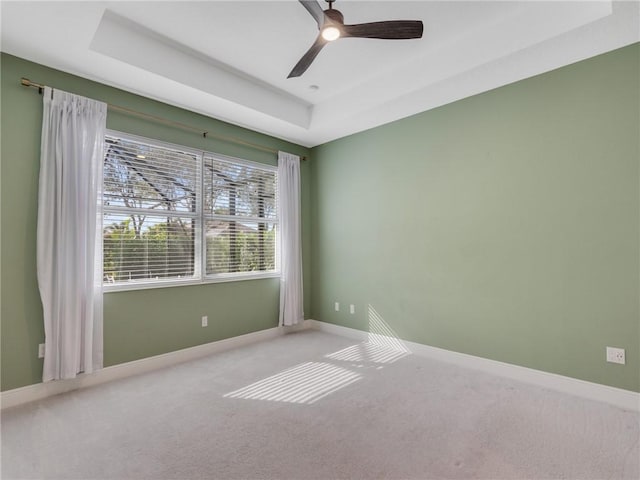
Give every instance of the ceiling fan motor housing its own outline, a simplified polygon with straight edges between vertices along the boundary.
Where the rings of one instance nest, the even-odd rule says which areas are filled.
[[[331,19],[333,21],[340,24],[344,24],[344,19],[343,15],[340,11],[332,9],[328,9],[324,11],[325,15]]]

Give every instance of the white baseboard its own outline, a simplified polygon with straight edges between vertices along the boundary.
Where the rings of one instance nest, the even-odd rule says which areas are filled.
[[[405,349],[413,354],[456,365],[485,372],[592,400],[603,402],[625,409],[640,412],[640,393],[599,384],[551,373],[452,351],[426,345],[393,338],[391,342],[400,344]],[[383,336],[355,329],[313,320],[307,320],[309,328],[350,338],[361,341],[381,340]],[[389,344],[389,338],[381,343]]]
[[[107,382],[139,374],[193,360],[215,353],[277,337],[287,332],[289,328],[301,329],[308,328],[309,324],[305,323],[300,327],[277,327],[238,336],[188,348],[155,356],[107,367],[89,374],[81,374],[73,379],[61,380],[35,384],[6,391],[0,393],[0,407],[3,409],[66,392]]]
[[[372,341],[388,345],[395,345],[413,354],[464,367],[479,370],[496,375],[593,400],[604,402],[625,409],[640,412],[640,394],[635,392],[515,365],[394,338],[346,327],[314,320],[306,320],[300,325],[289,327],[277,327],[168,353],[108,367],[87,375],[82,374],[74,379],[40,383],[6,391],[0,393],[0,405],[2,409],[41,399],[58,394],[139,374],[197,359],[205,356],[277,337],[283,334],[309,329],[313,329],[361,341]]]

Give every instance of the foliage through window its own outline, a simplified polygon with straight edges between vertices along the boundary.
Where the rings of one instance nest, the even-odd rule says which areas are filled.
[[[107,135],[103,179],[103,264],[105,284],[123,285],[199,281],[262,275],[277,272],[277,170],[273,167],[111,132]]]

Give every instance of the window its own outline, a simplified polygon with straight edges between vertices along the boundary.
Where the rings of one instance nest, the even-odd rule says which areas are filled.
[[[104,283],[115,288],[125,288],[238,279],[277,275],[277,168],[109,131],[107,136],[103,178],[103,259]]]
[[[206,240],[206,274],[211,275],[253,271],[273,271],[276,267],[276,237],[277,215],[276,192],[276,171],[238,163],[233,163],[205,153],[204,159],[205,185],[204,199]]]

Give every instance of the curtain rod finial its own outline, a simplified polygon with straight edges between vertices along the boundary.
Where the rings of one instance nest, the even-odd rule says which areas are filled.
[[[38,88],[39,93],[42,94],[44,90],[44,85],[42,85],[35,83],[24,77],[22,77],[21,80],[21,85],[27,87],[31,87]]]

